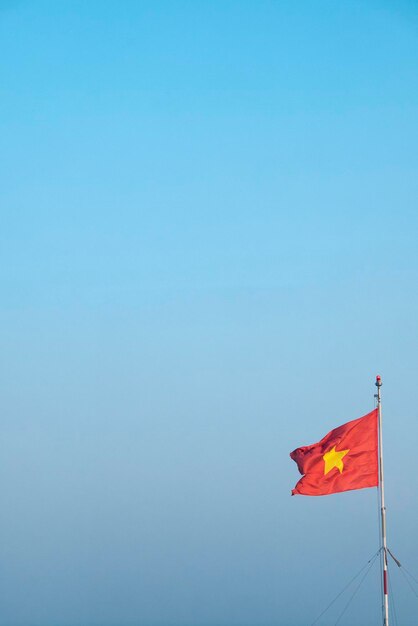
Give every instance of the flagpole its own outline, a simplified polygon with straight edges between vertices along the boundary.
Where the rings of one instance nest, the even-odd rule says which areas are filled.
[[[384,619],[384,626],[389,626],[388,584],[388,567],[387,550],[386,527],[386,509],[385,504],[384,481],[383,449],[382,426],[381,393],[381,389],[382,383],[380,375],[376,376],[377,398],[378,411],[379,431],[379,467],[380,477],[379,481],[380,489],[381,521],[382,545],[383,577],[383,597]]]

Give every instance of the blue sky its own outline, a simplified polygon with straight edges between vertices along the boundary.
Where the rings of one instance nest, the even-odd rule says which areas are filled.
[[[294,447],[315,442],[334,427],[373,408],[374,376],[383,377],[389,545],[411,572],[418,558],[415,449],[418,437],[416,402],[417,355],[418,13],[414,2],[131,1],[37,2],[0,2],[0,233],[1,329],[0,580],[3,591],[0,624],[8,625],[301,626],[310,622],[378,548],[376,492],[367,490],[323,498],[289,498],[299,473],[287,455]],[[371,624],[380,624],[377,570],[367,594],[359,594],[357,607]],[[392,573],[401,622],[410,625],[417,608]]]

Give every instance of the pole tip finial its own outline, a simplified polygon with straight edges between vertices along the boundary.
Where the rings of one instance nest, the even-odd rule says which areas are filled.
[[[376,383],[375,383],[377,387],[380,387],[382,384],[380,375],[377,375],[376,378]]]

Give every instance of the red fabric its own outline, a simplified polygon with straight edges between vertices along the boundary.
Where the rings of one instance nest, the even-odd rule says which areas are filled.
[[[375,409],[363,417],[349,422],[338,427],[330,432],[319,442],[311,445],[298,448],[291,453],[290,457],[297,463],[299,471],[303,476],[292,491],[292,495],[303,495],[320,496],[344,491],[378,486],[378,411]],[[346,451],[341,460],[342,464],[341,471],[336,465],[325,474],[325,463],[324,456],[335,448],[336,453]]]

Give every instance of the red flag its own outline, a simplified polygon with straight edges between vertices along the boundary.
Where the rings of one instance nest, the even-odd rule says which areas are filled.
[[[344,491],[378,486],[378,410],[376,409],[363,417],[346,423],[329,432],[320,442],[311,445],[298,448],[291,453],[290,457],[297,463],[299,471],[303,476],[292,491],[292,495],[298,494],[315,496],[331,494]]]

